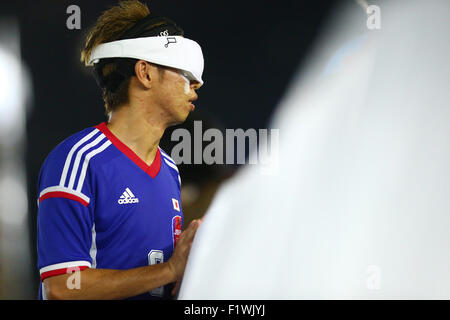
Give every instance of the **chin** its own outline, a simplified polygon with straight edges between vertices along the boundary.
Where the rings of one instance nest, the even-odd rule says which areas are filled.
[[[173,126],[181,124],[185,122],[189,114],[188,112],[187,114],[183,115],[176,115],[173,119],[169,124],[169,126]]]

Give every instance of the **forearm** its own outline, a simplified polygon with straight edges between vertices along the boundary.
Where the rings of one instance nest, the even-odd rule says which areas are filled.
[[[44,282],[44,288],[49,299],[123,299],[144,293],[159,287],[177,281],[176,277],[170,269],[167,263],[153,265],[125,270],[99,269],[87,269],[80,271],[78,275],[66,274],[45,279]],[[69,288],[68,284],[74,277],[78,277],[79,286],[72,289]]]

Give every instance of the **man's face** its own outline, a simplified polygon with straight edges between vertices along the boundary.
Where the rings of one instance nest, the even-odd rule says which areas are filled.
[[[163,70],[158,72],[158,79],[154,84],[155,99],[167,115],[169,119],[169,125],[175,125],[184,122],[188,116],[189,112],[193,111],[195,107],[193,103],[198,97],[196,91],[201,85],[195,81],[190,81],[177,69],[165,67],[157,67]]]

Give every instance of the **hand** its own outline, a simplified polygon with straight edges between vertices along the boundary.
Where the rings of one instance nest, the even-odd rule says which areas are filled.
[[[192,221],[186,230],[182,232],[172,255],[168,262],[169,269],[171,270],[177,282],[179,282],[183,276],[191,246],[196,232],[202,220],[198,219]],[[178,290],[179,284],[177,283],[172,293],[176,290]]]

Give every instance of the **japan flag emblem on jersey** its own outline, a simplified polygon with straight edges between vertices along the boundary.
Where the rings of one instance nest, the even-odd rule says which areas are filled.
[[[173,207],[176,211],[180,212],[180,210],[179,201],[176,199],[172,198]]]

